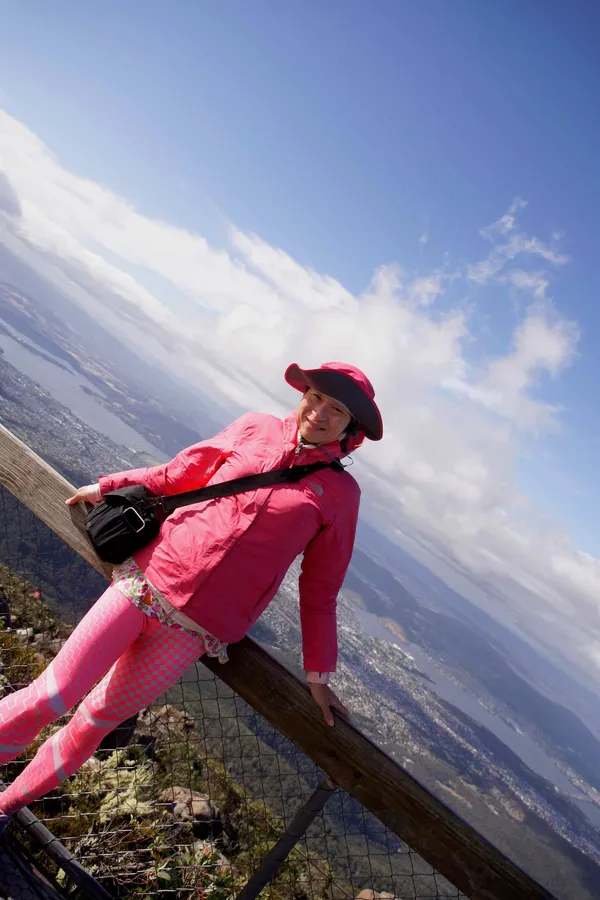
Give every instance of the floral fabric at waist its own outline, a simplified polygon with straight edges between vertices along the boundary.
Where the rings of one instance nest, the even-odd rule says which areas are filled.
[[[112,581],[123,595],[148,616],[158,619],[161,623],[193,635],[203,642],[206,654],[210,657],[218,658],[220,663],[228,662],[227,644],[220,641],[215,637],[199,627],[195,628],[188,627],[177,620],[178,612],[147,579],[132,557],[128,559],[113,568]]]

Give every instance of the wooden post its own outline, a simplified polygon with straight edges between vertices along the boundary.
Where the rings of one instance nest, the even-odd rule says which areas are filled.
[[[278,730],[297,745],[337,784],[353,796],[471,900],[556,900],[551,895],[353,726],[337,717],[334,729],[325,725],[321,713],[312,700],[307,687],[249,638],[229,647],[230,660],[225,666],[206,656],[202,662]],[[83,529],[83,510],[65,506],[64,500],[75,491],[72,486],[4,427],[0,426],[0,482],[69,545],[98,570],[109,576],[110,568],[97,559]]]

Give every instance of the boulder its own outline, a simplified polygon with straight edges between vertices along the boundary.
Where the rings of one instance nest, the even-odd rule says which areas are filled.
[[[149,759],[156,760],[166,749],[169,754],[174,743],[187,743],[188,735],[194,730],[194,721],[189,714],[169,704],[157,709],[149,707],[140,712],[137,718],[134,737],[135,742],[142,746],[146,755]]]
[[[207,795],[201,794],[180,786],[174,786],[165,790],[159,795],[159,799],[171,812],[176,820],[192,823],[194,838],[201,840],[219,837],[223,831],[223,826],[220,812]]]
[[[28,641],[32,641],[34,637],[34,630],[31,626],[26,628],[18,628],[16,631],[16,635],[21,638]]]
[[[358,894],[356,900],[401,900],[394,895],[388,892],[379,892],[369,889],[365,889]]]
[[[178,709],[169,703],[158,709],[149,706],[139,714],[137,725],[137,734],[145,734],[156,738],[167,737],[170,742],[172,734],[181,729],[185,732],[194,728],[194,720],[188,713]]]

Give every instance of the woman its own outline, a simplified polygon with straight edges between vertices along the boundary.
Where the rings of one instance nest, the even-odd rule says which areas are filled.
[[[34,758],[0,797],[0,832],[16,811],[57,787],[93,754],[106,734],[157,699],[204,653],[227,662],[227,643],[240,641],[272,600],[293,560],[303,552],[299,589],[304,667],[310,690],[328,725],[334,725],[332,709],[347,717],[347,712],[327,683],[337,661],[336,600],[352,554],[360,497],[358,485],[349,474],[326,467],[301,480],[180,508],[163,522],[159,536],[114,570],[111,585],[78,625],[54,660],[31,685],[0,700],[0,764],[6,764],[24,750],[44,726],[56,720],[85,696],[71,720],[43,744]],[[359,447],[364,437],[379,441],[383,425],[370,380],[354,366],[333,362],[305,372],[293,363],[284,374],[288,383],[304,395],[295,414],[283,420],[274,416],[250,413],[240,417],[216,437],[185,449],[167,464],[100,477],[98,484],[79,489],[66,503],[97,503],[106,492],[139,483],[158,495],[175,494],[246,475],[293,465],[340,459]]]

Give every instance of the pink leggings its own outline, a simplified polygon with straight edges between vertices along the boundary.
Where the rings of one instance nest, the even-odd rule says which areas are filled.
[[[4,697],[0,702],[0,765],[8,763],[27,747],[43,727],[56,720],[85,696],[71,720],[42,745],[34,758],[0,797],[0,813],[12,814],[55,788],[76,771],[95,751],[104,737],[122,722],[152,703],[190,667],[205,651],[202,637],[183,632],[146,615],[111,585],[82,620],[45,671],[27,687]]]

